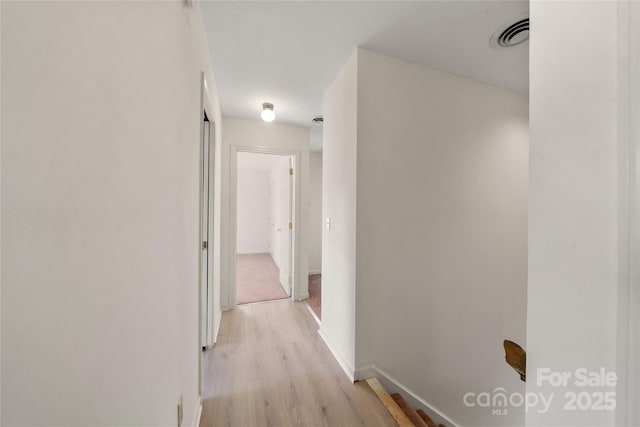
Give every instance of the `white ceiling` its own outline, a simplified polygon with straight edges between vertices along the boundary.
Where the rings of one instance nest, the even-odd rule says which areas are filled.
[[[312,127],[312,117],[322,114],[323,93],[354,50],[358,46],[523,93],[528,92],[528,41],[516,47],[497,49],[490,46],[489,39],[498,27],[528,12],[528,1],[513,0],[501,1],[394,1],[204,1],[202,7],[223,116],[260,119],[261,103],[270,102],[275,105],[276,121]]]

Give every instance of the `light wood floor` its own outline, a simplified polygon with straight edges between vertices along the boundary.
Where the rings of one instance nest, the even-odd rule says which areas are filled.
[[[396,426],[395,422],[365,382],[351,384],[317,333],[318,327],[304,303],[283,300],[243,306],[224,313],[217,344],[205,354],[204,369],[204,401],[200,427],[288,426]]]

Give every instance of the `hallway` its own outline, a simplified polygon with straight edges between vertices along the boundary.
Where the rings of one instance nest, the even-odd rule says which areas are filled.
[[[204,402],[200,427],[221,426],[260,426],[264,425],[285,426],[291,425],[314,426],[360,425],[391,426],[396,425],[365,382],[351,384],[317,333],[317,325],[304,303],[285,300],[245,306],[223,313],[218,341],[212,350],[206,352],[204,360]]]

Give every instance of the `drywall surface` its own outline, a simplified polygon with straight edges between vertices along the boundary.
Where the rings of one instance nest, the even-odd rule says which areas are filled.
[[[1,185],[2,179],[1,166],[2,128],[2,104],[1,100],[2,96],[1,85],[2,77],[2,68],[0,65],[0,195],[1,193]],[[1,296],[2,290],[2,245],[0,244],[0,336],[1,338],[2,310]],[[0,423],[2,419],[2,374],[1,376],[2,368],[2,363],[0,363]],[[2,58],[2,34],[1,30],[2,14],[2,6],[0,3],[0,58]],[[1,213],[2,199],[0,196],[0,242],[2,241],[2,225],[1,227],[2,218]],[[0,337],[0,359],[1,361],[2,347],[2,341]]]
[[[330,229],[324,228],[322,238],[322,316],[321,332],[348,375],[353,376],[355,365],[355,331],[356,241],[356,169],[357,147],[357,51],[349,60],[325,92],[323,103],[324,126],[323,133],[323,196],[322,200],[323,220],[330,219]]]
[[[322,209],[322,152],[310,152],[310,171],[309,178],[310,196],[309,219],[309,273],[320,273],[322,266],[322,232],[323,228]]]
[[[2,426],[42,425],[91,426],[135,425],[158,426],[176,425],[178,397],[184,398],[184,425],[194,425],[198,407],[199,312],[199,177],[201,105],[201,73],[204,69],[219,139],[220,112],[198,3],[186,9],[181,2],[2,2],[2,373]]]
[[[565,393],[586,393],[590,400],[593,392],[616,391],[616,387],[585,387],[576,385],[576,369],[616,371],[616,361],[618,257],[619,175],[626,167],[620,161],[617,134],[618,117],[617,58],[617,2],[554,2],[531,2],[531,20],[536,24],[531,40],[531,138],[530,161],[528,311],[527,324],[528,376],[527,393],[555,394],[554,404],[544,413],[534,410],[527,412],[526,424],[530,426],[549,425],[577,426],[617,424],[612,410],[565,410],[563,405],[570,403]],[[554,386],[544,379],[539,383],[536,376],[548,372],[569,372],[567,386]],[[565,31],[568,19],[575,24],[570,32]]]
[[[230,207],[222,212],[222,229],[227,231],[222,236],[222,271],[223,283],[221,296],[223,308],[230,309],[235,306],[235,297],[232,292],[235,279],[235,259],[236,243],[230,231],[235,229],[236,224],[235,211],[232,207],[236,198],[236,160],[238,151],[269,152],[275,154],[287,154],[296,153],[296,166],[293,177],[299,185],[294,196],[294,203],[299,196],[299,210],[294,217],[294,227],[297,227],[296,239],[293,243],[294,249],[298,251],[298,264],[294,267],[295,283],[293,299],[302,299],[308,297],[308,199],[309,195],[308,184],[309,162],[309,128],[281,124],[276,122],[268,123],[261,121],[230,118],[224,118],[222,138],[222,205]],[[256,107],[259,114],[260,104]]]
[[[510,339],[524,345],[526,325],[528,136],[528,105],[526,96],[362,49],[358,51],[357,112],[357,149],[356,368],[373,363],[459,425],[523,425],[525,408],[508,408],[508,415],[494,416],[491,408],[465,406],[463,399],[466,393],[491,392],[498,387],[522,394],[525,385],[504,360],[503,339]]]
[[[237,254],[270,253],[270,220],[270,203],[269,172],[244,169],[238,169],[237,226],[237,233],[238,239]]]

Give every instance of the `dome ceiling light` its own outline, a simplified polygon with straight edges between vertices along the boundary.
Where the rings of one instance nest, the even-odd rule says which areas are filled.
[[[261,114],[261,118],[266,122],[269,123],[273,121],[274,121],[275,117],[274,109],[274,105],[270,103],[263,103],[262,105],[263,109]]]

